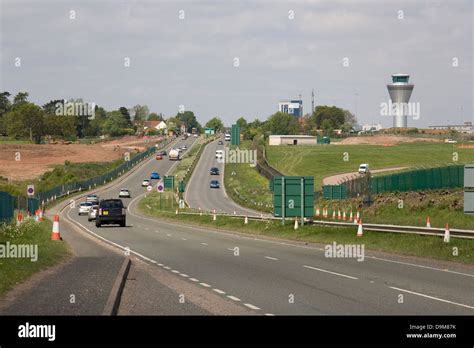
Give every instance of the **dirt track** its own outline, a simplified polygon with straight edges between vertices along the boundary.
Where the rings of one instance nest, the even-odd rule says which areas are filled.
[[[364,136],[353,137],[347,138],[339,142],[334,142],[333,145],[372,145],[393,146],[402,143],[425,142],[439,142],[443,140],[434,138],[412,137],[400,136],[378,135],[373,136]]]

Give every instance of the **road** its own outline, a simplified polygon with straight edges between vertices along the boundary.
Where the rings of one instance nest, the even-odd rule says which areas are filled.
[[[84,216],[78,216],[76,210],[69,210],[67,214],[76,224],[93,235],[107,240],[123,248],[128,247],[133,254],[177,279],[184,280],[226,300],[257,313],[273,315],[291,314],[314,315],[337,314],[474,314],[474,269],[470,266],[462,266],[409,259],[366,252],[364,261],[360,262],[355,259],[326,257],[322,246],[263,239],[166,221],[142,216],[137,210],[137,205],[143,193],[140,183],[153,170],[157,170],[163,175],[174,164],[166,159],[162,161],[152,159],[123,181],[101,193],[102,198],[117,197],[120,187],[127,187],[132,190],[133,198],[128,201],[127,227],[123,228],[112,226],[98,228]],[[209,156],[214,150],[211,145],[204,155]],[[149,301],[159,294],[150,294]],[[207,167],[213,161],[209,161],[202,166]]]
[[[336,185],[340,182],[344,181],[345,179],[349,179],[353,177],[360,177],[363,175],[357,172],[350,172],[348,173],[344,173],[331,176],[327,177],[323,179],[323,185]],[[385,172],[392,171],[398,171],[403,170],[409,168],[407,167],[395,167],[391,168],[386,168],[382,169],[372,170],[371,171],[372,174]]]
[[[205,211],[213,211],[214,209],[219,213],[227,213],[232,214],[234,213],[242,215],[260,216],[260,212],[245,208],[237,204],[228,197],[224,187],[224,163],[218,161],[215,157],[215,151],[219,149],[224,150],[224,145],[218,145],[218,141],[223,141],[223,139],[219,139],[208,144],[205,148],[189,182],[184,196],[190,207],[198,209],[199,208]],[[220,184],[220,189],[210,189],[210,180],[218,180]],[[210,167],[217,167],[219,170],[219,175],[210,175]]]

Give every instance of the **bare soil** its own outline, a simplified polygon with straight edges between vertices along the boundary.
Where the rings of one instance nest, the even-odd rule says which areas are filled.
[[[427,142],[440,142],[443,140],[433,138],[415,137],[400,136],[386,135],[374,135],[376,136],[358,137],[353,137],[347,138],[339,142],[334,142],[333,145],[372,145],[393,146],[402,143]]]

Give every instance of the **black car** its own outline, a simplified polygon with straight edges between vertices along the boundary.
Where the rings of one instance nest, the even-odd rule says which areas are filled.
[[[96,227],[100,227],[105,224],[118,224],[122,227],[126,227],[126,210],[121,199],[105,199],[100,201],[96,217]]]
[[[210,175],[219,175],[219,169],[216,167],[212,167],[210,170]]]
[[[219,140],[218,143],[218,145],[223,145],[224,144],[222,140]]]
[[[163,156],[166,156],[167,155],[167,151],[163,150],[158,153],[159,154]]]

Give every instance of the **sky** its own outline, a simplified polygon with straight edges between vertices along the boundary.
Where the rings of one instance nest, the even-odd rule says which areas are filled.
[[[250,121],[256,118],[263,120],[277,111],[279,101],[302,98],[305,113],[311,111],[311,90],[315,91],[315,105],[335,105],[349,110],[356,115],[359,124],[380,123],[389,128],[392,124],[392,116],[381,115],[381,104],[390,101],[386,86],[391,80],[391,73],[407,73],[415,86],[410,101],[420,106],[420,116],[408,119],[408,126],[419,127],[473,121],[473,0],[416,0],[406,1],[382,0],[244,1],[240,0],[218,1],[118,1],[104,0],[62,1],[0,0],[0,42],[1,62],[0,89],[15,94],[20,91],[28,91],[31,101],[41,105],[52,99],[81,98],[109,110],[146,104],[152,112],[163,113],[166,117],[177,114],[181,104],[187,110],[192,110],[202,124],[216,115],[229,125],[242,116]]]

